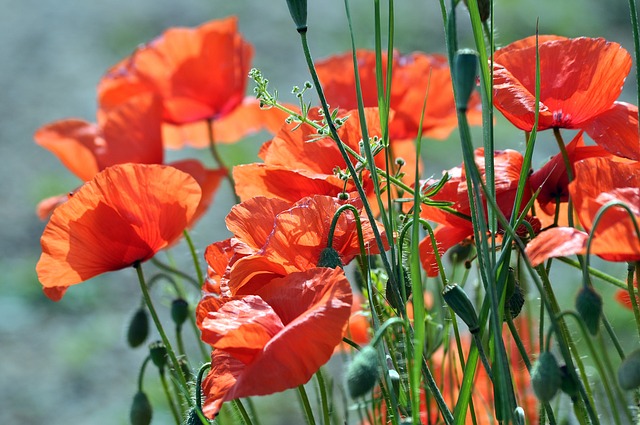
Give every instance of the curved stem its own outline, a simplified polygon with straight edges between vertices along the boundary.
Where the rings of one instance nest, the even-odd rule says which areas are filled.
[[[231,186],[231,189],[237,204],[241,202],[235,190],[235,182],[232,175],[232,172],[225,164],[217,149],[217,144],[215,143],[214,130],[214,119],[207,119],[207,127],[209,142],[209,149],[214,160],[218,165],[218,166],[226,171],[226,176]]]
[[[197,251],[190,236],[190,234],[186,228],[183,232],[184,236],[189,248],[192,258],[196,272],[198,281],[200,289],[204,283],[204,279],[203,274],[198,258]]]

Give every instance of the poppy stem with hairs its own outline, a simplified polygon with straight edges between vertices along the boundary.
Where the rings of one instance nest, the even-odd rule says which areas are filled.
[[[174,351],[160,321],[150,296],[140,262],[136,262],[133,266],[136,270],[143,297],[151,315],[155,325],[167,350],[172,366],[178,378],[181,387],[185,394],[188,394],[189,388],[184,375]],[[185,397],[190,406],[191,406],[193,402],[190,397]]]
[[[219,167],[225,170],[227,178],[230,184],[236,204],[242,203],[235,189],[235,182],[232,175],[232,172],[225,164],[217,149],[214,136],[214,119],[207,119],[207,129],[209,141],[209,148],[213,158]]]

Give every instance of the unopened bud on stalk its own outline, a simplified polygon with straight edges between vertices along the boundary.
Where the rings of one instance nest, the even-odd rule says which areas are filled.
[[[618,380],[621,388],[625,390],[631,390],[640,387],[640,349],[637,349],[627,356],[618,368]]]
[[[456,107],[462,111],[466,111],[469,99],[476,85],[477,65],[477,53],[470,49],[462,49],[457,51],[454,58],[453,81],[456,87],[455,94]]]
[[[307,0],[287,0],[287,4],[291,15],[294,22],[296,24],[296,28],[299,33],[307,32]]]
[[[167,350],[164,344],[160,341],[156,341],[149,345],[150,356],[152,361],[161,372],[164,371],[164,367],[166,366],[167,360]]]
[[[151,423],[152,413],[152,408],[148,398],[146,394],[142,391],[138,391],[135,395],[131,406],[130,415],[130,421],[131,425],[148,425]]]
[[[566,365],[560,366],[561,376],[561,390],[565,393],[570,396],[572,400],[579,395],[579,384],[569,372]]]
[[[342,268],[343,266],[339,253],[335,249],[331,247],[327,247],[321,252],[320,257],[317,264],[318,267],[325,267],[334,268],[334,269],[338,267]]]
[[[549,402],[555,395],[562,384],[562,374],[555,358],[549,351],[541,353],[540,355],[531,371],[531,383],[536,397],[542,402]]]
[[[180,298],[176,298],[178,299],[173,300],[171,307],[171,315],[172,319],[176,325],[180,327],[183,323],[187,320],[189,312],[189,306],[186,300]]]
[[[600,319],[602,312],[602,304],[603,304],[601,296],[590,286],[583,286],[578,294],[576,298],[576,310],[584,322],[589,332],[593,335],[597,334],[599,327]]]
[[[145,341],[148,336],[149,332],[149,322],[146,310],[143,308],[139,308],[132,317],[127,331],[127,340],[130,347],[134,348],[139,346]]]
[[[505,316],[507,312],[511,315],[512,319],[517,317],[520,313],[524,305],[525,301],[523,293],[521,286],[517,283],[510,297],[506,300],[505,305]]]
[[[186,425],[204,425],[209,423],[207,422],[202,422],[195,408],[191,408],[188,415],[186,422]]]
[[[445,301],[454,312],[456,314],[461,318],[468,327],[471,333],[475,333],[479,331],[479,323],[477,314],[470,300],[463,289],[458,284],[450,284],[445,286],[444,290],[441,292]]]
[[[362,397],[372,390],[378,379],[378,358],[376,349],[370,345],[362,348],[355,356],[348,368],[346,375],[347,386],[350,395],[353,399]]]

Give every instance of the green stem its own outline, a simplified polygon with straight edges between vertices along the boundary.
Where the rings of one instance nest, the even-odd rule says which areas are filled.
[[[186,273],[169,265],[162,262],[155,257],[150,260],[152,264],[153,264],[158,268],[176,275],[188,281],[193,284],[196,289],[200,290],[201,282],[199,282],[195,279]]]
[[[233,405],[237,412],[240,414],[245,425],[253,425],[251,418],[248,413],[240,399],[235,399],[237,400],[233,400]]]
[[[308,425],[314,425],[316,424],[312,409],[305,389],[303,384],[297,387],[299,396]]]
[[[320,394],[321,402],[323,417],[323,425],[330,425],[330,410],[328,401],[326,385],[324,377],[321,369],[319,369],[315,375],[317,379]]]
[[[146,367],[151,359],[150,355],[149,354],[144,360],[138,375],[138,390],[139,392],[143,392],[143,381],[144,373],[146,369]]]
[[[621,289],[628,289],[627,284],[623,281],[615,278],[607,274],[589,266],[587,266],[588,273],[592,276],[597,278],[605,282],[610,283],[617,287]],[[575,268],[580,269],[583,267],[578,261],[573,260],[566,257],[556,257],[556,259]]]
[[[214,120],[210,118],[207,122],[207,129],[209,141],[209,146],[210,152],[214,160],[218,166],[226,171],[226,176],[231,186],[231,189],[236,203],[241,203],[240,199],[235,190],[235,182],[233,178],[232,172],[225,164],[217,148],[217,144],[215,143],[214,130]]]
[[[187,242],[192,258],[196,272],[198,281],[200,288],[204,282],[204,278],[202,270],[199,261],[197,251],[190,235],[190,234],[186,228],[183,233]]]
[[[188,393],[189,389],[187,382],[171,344],[160,321],[149,293],[144,277],[141,265],[138,261],[133,265],[136,270],[140,286],[145,302],[154,322],[155,325],[167,350],[172,367],[174,370],[179,382],[181,389],[184,393]],[[190,397],[186,397],[190,405],[193,403]]]
[[[159,370],[160,379],[162,384],[163,389],[168,403],[176,424],[177,425],[181,425],[181,420],[180,416],[176,407],[172,396],[167,384],[166,378],[164,372]]]

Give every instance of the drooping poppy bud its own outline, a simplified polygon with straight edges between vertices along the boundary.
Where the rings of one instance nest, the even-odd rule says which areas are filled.
[[[590,286],[583,286],[576,298],[576,309],[580,316],[583,320],[587,328],[592,335],[596,335],[598,331],[600,322],[600,318],[602,314],[602,304],[603,304],[601,296]]]
[[[334,269],[338,267],[342,268],[343,266],[339,253],[335,249],[331,247],[326,247],[328,248],[324,248],[320,255],[317,265],[319,267],[325,267],[334,268]]]
[[[568,395],[573,399],[578,396],[579,392],[579,384],[571,374],[569,374],[566,364],[560,367],[561,375],[561,390]]]
[[[127,341],[130,347],[135,348],[139,346],[147,339],[149,332],[149,321],[147,313],[144,308],[139,308],[132,317],[127,332]]]
[[[627,356],[618,368],[618,380],[621,388],[625,390],[631,390],[640,387],[640,349],[637,349]]]
[[[456,88],[455,93],[456,108],[466,112],[469,99],[476,85],[477,67],[478,58],[476,52],[470,49],[462,49],[455,53],[454,61],[453,77],[453,82]]]
[[[152,413],[152,407],[146,394],[142,391],[138,391],[135,395],[131,406],[130,415],[130,421],[131,425],[148,425],[151,423]]]
[[[189,311],[189,306],[187,301],[181,298],[176,298],[178,299],[173,300],[171,307],[171,315],[172,319],[176,325],[176,326],[180,327],[185,322],[188,317]]]
[[[520,313],[524,305],[525,301],[524,294],[520,285],[517,282],[513,292],[510,297],[506,300],[505,305],[505,316],[507,312],[510,314],[512,319],[517,317]]]
[[[299,33],[306,32],[307,30],[307,0],[287,0],[287,4],[291,15],[293,20],[296,25],[296,28]]]
[[[452,309],[464,322],[468,327],[470,332],[474,333],[479,331],[479,320],[476,311],[464,290],[458,284],[450,284],[445,286],[444,290],[441,292],[445,301]]]
[[[531,383],[537,398],[542,402],[549,402],[555,395],[562,384],[562,375],[555,357],[549,351],[541,353],[541,354],[531,371]]]
[[[160,340],[155,342],[149,345],[150,357],[153,362],[162,373],[167,362],[167,350],[164,344]]]
[[[368,392],[372,390],[378,379],[378,357],[376,349],[369,344],[357,353],[348,368],[346,376],[347,385],[350,396],[354,399],[365,396]]]

